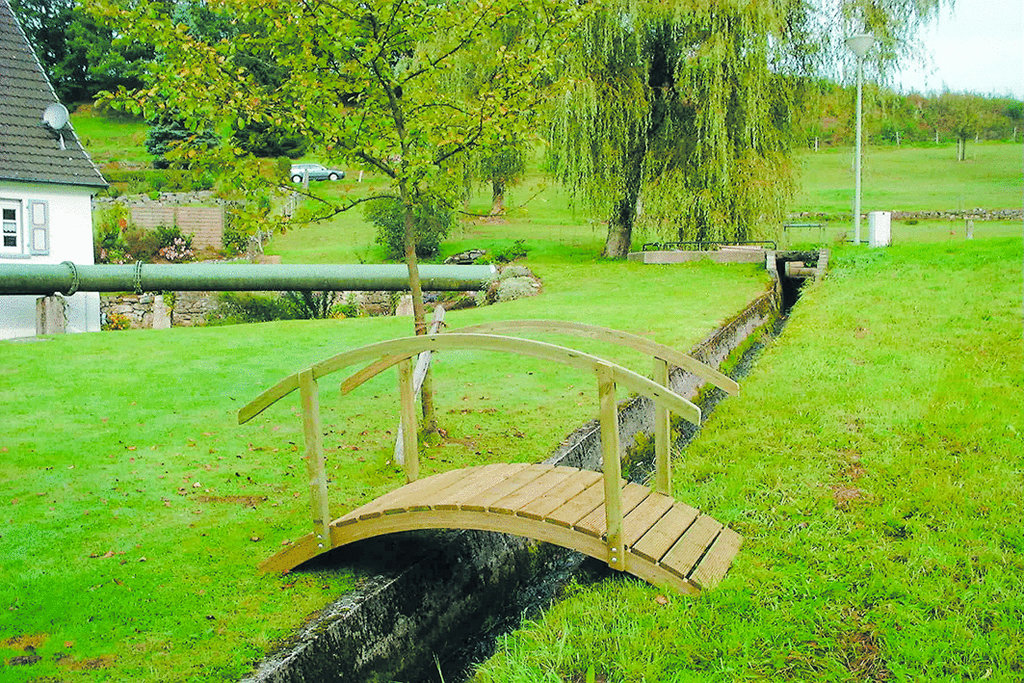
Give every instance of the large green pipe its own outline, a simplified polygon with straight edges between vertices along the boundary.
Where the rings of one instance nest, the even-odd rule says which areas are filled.
[[[68,295],[78,291],[111,292],[136,291],[401,291],[410,289],[406,265],[321,265],[239,264],[109,265],[76,265],[65,262],[60,264],[0,264],[0,294],[48,295],[59,292]],[[495,276],[494,266],[420,265],[419,272],[423,289],[431,291],[463,291],[481,289]]]

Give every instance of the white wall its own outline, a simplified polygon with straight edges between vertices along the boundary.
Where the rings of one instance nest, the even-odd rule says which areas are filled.
[[[89,265],[93,264],[93,244],[91,198],[93,190],[89,188],[51,184],[35,184],[0,181],[0,201],[15,201],[21,204],[21,254],[0,253],[0,264],[58,263],[65,261]],[[35,318],[36,296],[0,296],[0,339],[35,336]],[[99,331],[100,327],[99,294],[92,292],[80,292],[69,298],[67,332]],[[28,200],[41,200],[48,203],[49,253],[45,255],[29,255],[29,235]]]

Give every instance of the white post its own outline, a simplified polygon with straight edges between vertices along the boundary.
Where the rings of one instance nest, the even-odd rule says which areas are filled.
[[[857,89],[856,112],[856,144],[854,165],[855,171],[854,229],[855,244],[860,244],[861,210],[861,171],[862,149],[862,99],[863,65],[865,55],[874,43],[874,37],[869,34],[859,34],[847,38],[845,42],[847,46],[855,55],[857,59]]]
[[[858,67],[857,74],[856,126],[855,161],[855,189],[854,212],[854,243],[859,245],[861,241],[861,170],[862,126],[862,91],[863,69],[863,58],[858,55],[857,62]]]

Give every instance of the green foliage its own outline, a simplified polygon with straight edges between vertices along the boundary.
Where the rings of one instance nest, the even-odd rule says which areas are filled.
[[[365,218],[377,227],[376,242],[386,248],[388,259],[400,259],[404,257],[405,249],[405,229],[406,211],[401,201],[393,198],[383,198],[367,202],[364,211]],[[424,198],[413,210],[415,249],[417,257],[433,256],[437,253],[441,242],[449,233],[455,224],[454,211],[437,201]]]
[[[309,292],[305,291],[290,291],[282,293],[252,293],[222,292],[218,297],[218,309],[208,317],[208,323],[214,325],[256,323],[280,320],[315,320],[339,317],[355,317],[359,311],[352,300],[342,304],[337,304],[337,293],[330,291]]]
[[[117,39],[109,27],[95,21],[76,0],[14,0],[11,4],[59,98],[66,103],[90,100],[100,91],[112,89],[120,86],[133,88],[142,86],[141,74],[154,53],[142,46]]]
[[[496,263],[509,263],[519,259],[524,258],[528,255],[530,248],[525,244],[525,240],[521,239],[517,239],[511,245],[497,249],[493,253],[492,260]]]
[[[851,30],[874,30],[885,46],[878,54],[891,58],[901,47],[901,38],[917,19],[934,11],[937,1],[895,0],[871,4],[870,8],[855,0],[826,4],[779,0],[775,2],[711,3],[609,2],[601,5],[566,49],[561,97],[551,99],[550,162],[559,177],[593,208],[609,218],[605,255],[622,257],[629,250],[635,224],[649,234],[684,240],[741,240],[753,238],[762,225],[780,218],[791,190],[792,171],[788,158],[792,133],[794,77],[814,72],[815,58],[843,54],[840,37]]]
[[[301,317],[294,302],[279,294],[263,294],[243,292],[223,292],[218,295],[218,306],[215,313],[208,316],[208,323],[212,325],[258,323],[279,320],[293,320]]]
[[[243,150],[259,157],[279,157],[283,156],[292,159],[296,159],[304,155],[309,148],[309,142],[306,138],[296,135],[291,135],[283,129],[266,122],[249,122],[233,132],[232,137],[235,143]]]
[[[96,13],[130,38],[156,46],[162,58],[153,67],[147,89],[109,94],[106,99],[129,111],[155,115],[172,111],[193,132],[209,121],[214,130],[242,130],[250,126],[271,127],[283,137],[316,138],[329,162],[340,161],[384,174],[388,186],[378,187],[378,197],[398,197],[411,217],[426,195],[437,199],[437,207],[455,205],[465,157],[470,150],[504,131],[526,131],[541,88],[550,82],[557,59],[551,50],[584,9],[543,0],[498,0],[486,4],[347,0],[338,3],[304,5],[299,12],[292,4],[254,5],[246,0],[226,0],[211,11],[221,20],[194,26],[179,23],[159,2],[121,4],[112,0],[95,0]],[[224,146],[210,155],[184,154],[189,160],[204,155],[209,165],[226,171],[225,180],[248,204],[275,191],[279,198],[294,190],[286,180],[269,183],[256,172],[250,156]],[[301,216],[312,222],[354,207],[359,201],[347,196],[336,202],[320,194]],[[247,233],[266,220],[266,214],[252,206],[245,218]],[[419,281],[410,283],[418,317],[423,316]],[[409,255],[415,252],[415,235],[405,234]],[[286,227],[290,219],[282,214],[279,226]],[[476,76],[470,81],[460,78],[471,71]]]
[[[491,215],[504,214],[505,193],[507,188],[519,182],[525,174],[528,147],[522,139],[501,139],[490,143],[482,144],[469,165],[471,179],[477,177],[491,186]]]
[[[145,147],[148,153],[154,156],[153,167],[159,169],[168,169],[172,162],[167,156],[170,151],[201,151],[211,149],[219,144],[219,139],[211,130],[208,124],[201,124],[194,128],[188,126],[182,118],[172,113],[166,113],[150,121]]]
[[[284,298],[291,303],[297,314],[296,318],[307,319],[331,319],[338,293],[331,291],[290,291],[283,294]]]
[[[229,254],[242,254],[246,253],[250,241],[251,235],[243,230],[241,221],[233,220],[233,214],[226,211],[222,240],[224,248]]]
[[[127,170],[113,169],[103,171],[104,176],[111,185],[122,186],[133,193],[146,192],[153,190],[174,192],[178,191],[187,192],[212,189],[214,179],[210,173],[200,171],[177,169],[137,169]]]

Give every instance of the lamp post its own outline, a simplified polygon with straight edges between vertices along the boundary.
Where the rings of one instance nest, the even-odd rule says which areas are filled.
[[[857,88],[856,111],[855,176],[854,225],[855,244],[860,244],[861,206],[862,109],[863,60],[867,52],[876,41],[871,34],[859,34],[847,38],[845,42],[847,46],[857,57]]]

